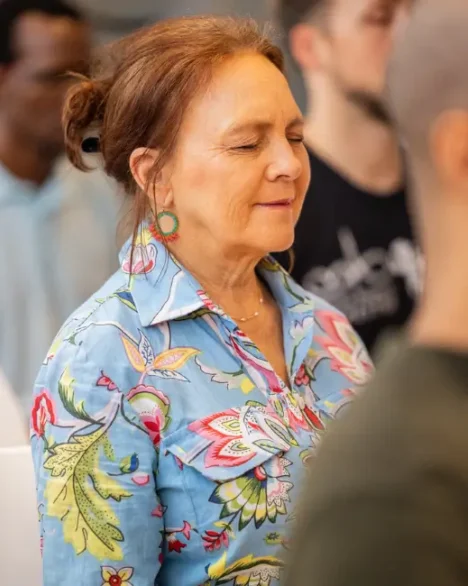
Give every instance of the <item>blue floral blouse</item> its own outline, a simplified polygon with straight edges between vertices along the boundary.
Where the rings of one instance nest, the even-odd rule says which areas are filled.
[[[36,383],[31,430],[37,482],[45,586],[212,586],[224,584],[236,586],[277,586],[294,521],[294,507],[309,454],[316,447],[325,426],[353,397],[353,388],[364,382],[372,368],[366,351],[343,315],[303,290],[269,257],[258,268],[282,311],[285,353],[292,386],[288,389],[256,347],[227,314],[214,304],[189,273],[171,257],[149,227],[143,226],[137,240],[130,277],[130,243],[123,249],[121,270],[65,324],[49,352]]]

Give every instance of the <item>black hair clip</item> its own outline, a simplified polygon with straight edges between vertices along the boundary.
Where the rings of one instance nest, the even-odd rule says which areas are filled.
[[[99,153],[100,151],[100,142],[98,137],[88,137],[83,140],[81,145],[83,152],[88,153]]]

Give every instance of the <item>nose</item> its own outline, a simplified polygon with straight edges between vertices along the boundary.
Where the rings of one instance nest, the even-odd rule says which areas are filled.
[[[273,149],[270,163],[267,169],[267,179],[273,181],[280,179],[293,182],[299,178],[303,170],[303,166],[299,156],[298,150],[304,148],[301,143],[291,143],[285,139],[278,142]]]

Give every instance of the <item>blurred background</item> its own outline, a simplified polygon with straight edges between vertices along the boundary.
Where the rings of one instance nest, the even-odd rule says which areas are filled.
[[[197,14],[223,14],[249,16],[263,22],[273,22],[278,34],[278,38],[283,49],[286,50],[286,43],[283,35],[275,24],[276,0],[173,0],[169,2],[161,0],[89,0],[78,0],[74,3],[88,14],[94,27],[95,42],[99,43],[108,41],[119,37],[141,26],[147,25],[158,20],[182,15]],[[303,109],[305,106],[305,94],[300,74],[290,58],[288,58],[288,74],[297,99]]]

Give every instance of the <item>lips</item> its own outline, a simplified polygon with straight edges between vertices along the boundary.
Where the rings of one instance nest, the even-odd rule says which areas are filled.
[[[276,200],[278,201],[264,203],[256,204],[262,207],[271,208],[275,209],[276,208],[280,209],[289,208],[292,204],[294,200],[292,199],[294,198],[286,198],[288,199]]]

